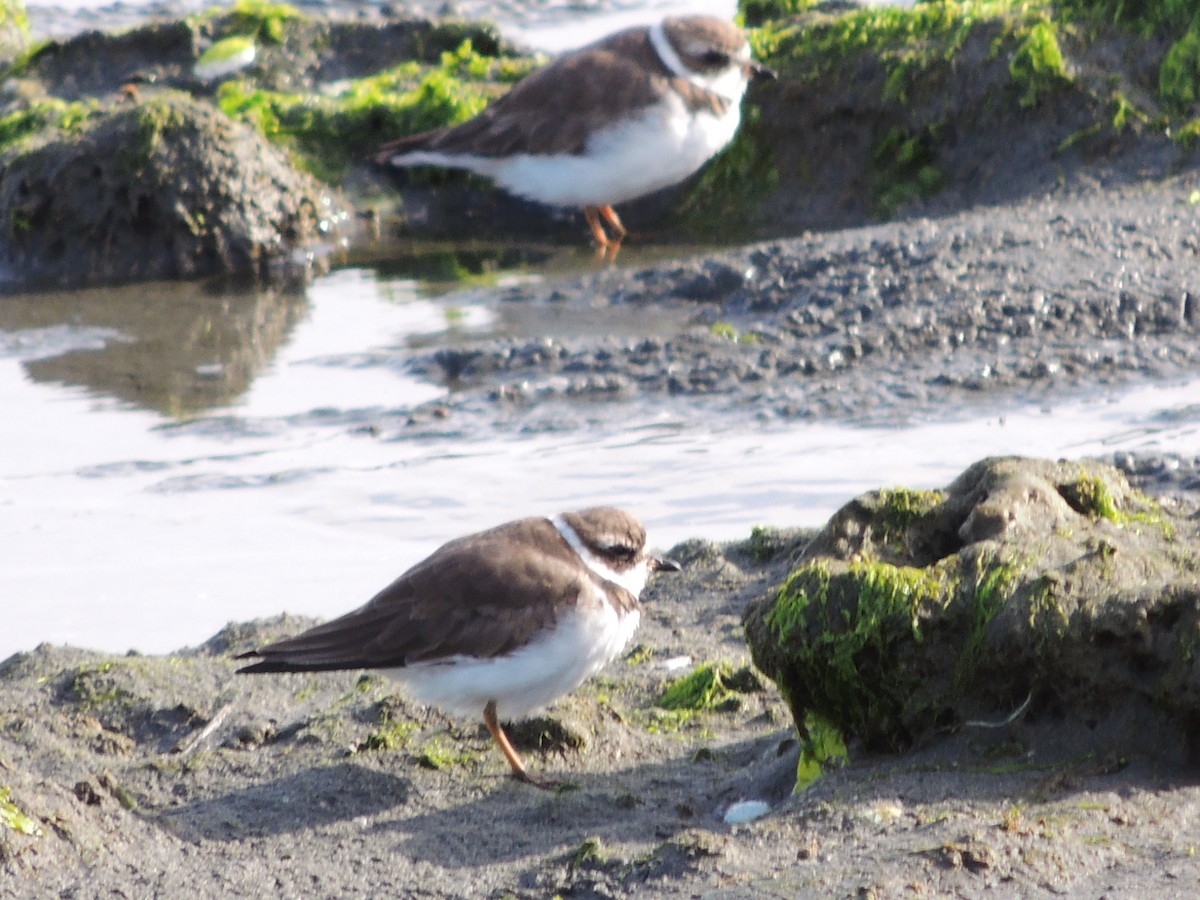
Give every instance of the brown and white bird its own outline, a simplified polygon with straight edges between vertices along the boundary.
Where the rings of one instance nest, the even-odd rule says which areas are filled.
[[[652,571],[679,571],[677,563],[647,554],[645,529],[633,515],[612,507],[596,507],[547,518],[526,518],[450,541],[396,579],[361,608],[290,638],[238,656],[262,659],[238,671],[244,673],[377,669],[407,684],[414,699],[460,717],[480,715],[510,764],[514,778],[542,787],[554,786],[532,779],[499,722],[522,718],[570,691],[597,672],[624,648],[640,621],[639,595]]]
[[[513,89],[474,118],[462,124],[403,138],[381,147],[376,161],[402,167],[429,165],[466,169],[491,178],[510,193],[551,206],[581,207],[598,246],[614,255],[626,231],[612,206],[683,181],[732,140],[739,124],[741,99],[750,80],[776,77],[774,72],[752,60],[745,34],[729,21],[707,16],[681,16],[621,31],[565,55],[519,82]]]

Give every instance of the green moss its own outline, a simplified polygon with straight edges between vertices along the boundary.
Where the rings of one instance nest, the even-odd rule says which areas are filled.
[[[648,662],[654,655],[654,651],[652,647],[639,643],[632,648],[624,657],[626,662],[632,666],[639,666]]]
[[[765,526],[753,526],[749,537],[739,546],[757,562],[762,563],[767,562],[783,553],[794,551],[808,540],[809,536],[802,531]]]
[[[1055,25],[1049,21],[1042,21],[1031,27],[1011,57],[1009,70],[1014,82],[1022,92],[1019,103],[1026,108],[1036,106],[1040,97],[1069,85],[1072,81],[1059,44]]]
[[[680,711],[726,710],[741,703],[737,698],[738,692],[727,683],[734,678],[734,668],[730,663],[710,664],[700,666],[687,675],[671,683],[655,703],[660,709]]]
[[[141,161],[149,160],[157,151],[167,133],[185,126],[188,120],[178,101],[178,96],[167,93],[153,98],[137,106],[137,119],[138,145],[132,157]]]
[[[1151,123],[1151,117],[1132,102],[1124,92],[1118,90],[1113,92],[1111,100],[1114,110],[1111,121],[1111,126],[1113,130],[1119,133],[1138,124],[1147,124]]]
[[[944,502],[945,496],[942,492],[934,490],[917,490],[901,487],[880,490],[877,494],[884,539],[890,542],[903,539],[907,532],[923,518],[932,513]]]
[[[877,214],[887,217],[911,202],[932,196],[947,186],[948,176],[939,160],[941,145],[970,111],[946,113],[945,88],[963,78],[956,68],[960,53],[974,37],[974,57],[981,48],[1008,67],[1011,90],[978,101],[991,118],[990,103],[1029,109],[1057,91],[1075,91],[1089,104],[1108,99],[1075,77],[1067,48],[1080,42],[1073,35],[1097,20],[1095,10],[1104,4],[1081,0],[1068,4],[1069,16],[1052,0],[929,0],[906,8],[882,4],[843,12],[820,11],[799,19],[792,15],[805,5],[783,2],[772,20],[769,0],[763,8],[747,6],[748,21],[763,23],[750,35],[757,55],[782,73],[785,83],[850,92],[860,83],[878,95],[862,101],[881,110],[872,145],[872,187]],[[1197,17],[1195,0],[1145,0],[1139,3],[1116,0],[1110,10],[1124,21],[1133,7],[1147,8],[1133,19],[1176,30],[1179,40],[1163,64],[1159,90],[1167,106],[1185,113],[1200,92],[1196,42],[1200,24],[1187,31]],[[768,142],[759,138],[759,125],[747,120],[738,139],[742,151],[763,147],[745,155],[764,172]],[[743,161],[714,194],[723,198],[736,198],[755,182]],[[1117,103],[1112,125],[1119,130],[1132,123],[1133,108]],[[1083,128],[1064,141],[1065,147],[1092,133]],[[774,162],[769,167],[772,178],[781,177]],[[1097,132],[1110,127],[1107,121],[1097,124]],[[777,121],[765,125],[776,129],[785,127]],[[975,57],[968,65],[982,65]]]
[[[27,37],[30,32],[28,16],[26,7],[22,0],[0,0],[0,30],[12,28],[20,35]]]
[[[1036,637],[1038,656],[1043,655],[1065,635],[1069,620],[1068,614],[1063,607],[1058,593],[1059,585],[1058,576],[1054,573],[1045,573],[1031,586],[1029,605],[1029,624]]]
[[[1148,36],[1156,31],[1180,32],[1190,27],[1200,19],[1200,10],[1194,0],[1057,0],[1059,8],[1066,14],[1096,19],[1131,28],[1144,35]]]
[[[117,674],[124,668],[114,660],[98,663],[90,663],[80,666],[72,678],[69,687],[74,699],[86,708],[93,709],[104,706],[129,702],[134,697],[129,691],[117,684]]]
[[[1121,527],[1148,526],[1159,530],[1167,540],[1174,538],[1174,528],[1164,515],[1157,501],[1136,490],[1128,491],[1123,501],[1118,499],[1107,482],[1103,478],[1085,472],[1075,481],[1059,487],[1060,494],[1075,511],[1082,515],[1094,518],[1103,518]]]
[[[927,126],[915,132],[905,127],[896,127],[887,132],[876,146],[873,154],[876,209],[881,216],[891,217],[909,202],[933,196],[947,184],[948,179],[937,164],[938,126]]]
[[[23,834],[39,837],[42,833],[40,826],[11,800],[11,787],[0,787],[0,825]]]
[[[962,599],[972,613],[972,624],[955,669],[955,686],[960,691],[965,691],[975,674],[979,655],[991,621],[1012,597],[1026,567],[1010,562],[997,560],[985,553],[978,558],[975,580]]]
[[[425,768],[439,770],[468,764],[476,760],[476,754],[462,749],[457,746],[450,747],[445,745],[439,740],[435,739],[424,745],[416,756],[417,763]]]
[[[1195,118],[1171,132],[1173,139],[1179,143],[1187,147],[1193,147],[1200,143],[1200,118]],[[1196,206],[1200,201],[1200,195],[1194,200],[1189,197],[1189,202]]]
[[[804,734],[802,738],[801,755],[797,765],[797,776],[794,791],[801,792],[821,777],[827,769],[834,765],[843,765],[849,757],[842,732],[837,726],[819,714],[811,711],[805,717]]]
[[[439,65],[430,67],[411,61],[374,76],[350,82],[337,96],[317,96],[262,90],[246,80],[226,81],[217,92],[219,106],[231,117],[251,123],[271,140],[289,146],[299,155],[299,163],[325,181],[337,181],[350,166],[369,156],[379,145],[389,139],[463,121],[480,112],[499,91],[497,85],[523,76],[534,66],[532,60],[521,63],[487,57],[476,52],[470,41],[464,41],[455,51],[444,53]]]
[[[277,44],[282,43],[285,35],[286,24],[291,21],[305,18],[296,8],[286,4],[269,2],[265,0],[240,0],[231,7],[211,9],[204,14],[206,18],[222,20],[225,32],[256,37],[260,41]]]
[[[902,722],[913,701],[919,674],[905,670],[902,651],[907,643],[921,640],[920,625],[923,607],[948,603],[958,586],[952,567],[943,563],[923,569],[879,563],[852,563],[844,571],[832,572],[826,564],[819,562],[801,566],[787,578],[766,621],[794,663],[787,673],[771,673],[778,683],[793,683],[802,686],[803,708],[795,708],[800,693],[785,691],[797,722],[811,711],[878,746],[898,747],[909,739]]]
[[[759,337],[752,332],[742,332],[730,323],[724,322],[715,322],[710,327],[710,332],[714,337],[734,343],[744,344],[758,343]]]
[[[80,102],[68,102],[52,97],[31,103],[0,118],[0,152],[5,152],[34,136],[50,130],[58,131],[67,135],[78,133],[82,128],[100,108],[96,101]]]
[[[746,27],[754,27],[759,26],[769,21],[790,17],[810,9],[818,4],[819,0],[739,0],[738,7],[738,14],[741,21]]]
[[[369,736],[355,747],[356,751],[382,751],[387,752],[407,747],[412,737],[418,730],[418,725],[414,722],[406,720],[394,720],[388,717]]]
[[[1172,45],[1164,57],[1159,70],[1158,96],[1167,107],[1177,113],[1184,113],[1192,109],[1200,96],[1200,26],[1189,31]]]
[[[1119,511],[1112,493],[1107,484],[1102,478],[1085,473],[1074,482],[1060,488],[1060,493],[1071,507],[1081,515],[1104,518],[1116,522],[1119,517]]]
[[[768,52],[767,63],[792,77],[809,80],[839,71],[853,71],[864,56],[873,56],[885,66],[886,96],[903,103],[907,95],[907,83],[934,66],[950,63],[976,28],[985,23],[998,24],[1005,33],[1021,36],[1038,21],[1044,21],[1046,4],[1002,0],[937,0],[905,7],[879,5],[860,8],[835,16],[825,16],[801,28],[788,23],[768,23],[755,38],[757,47]]]

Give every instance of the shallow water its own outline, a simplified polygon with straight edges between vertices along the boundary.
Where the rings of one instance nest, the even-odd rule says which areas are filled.
[[[660,548],[695,535],[717,540],[746,537],[754,524],[816,525],[860,491],[890,484],[941,486],[980,456],[1011,453],[1077,457],[1126,449],[1195,452],[1200,383],[1141,387],[1044,408],[995,409],[891,428],[757,421],[753,415],[715,418],[701,406],[644,403],[560,408],[564,428],[530,433],[517,427],[463,434],[454,421],[409,432],[396,426],[414,406],[447,397],[448,388],[418,380],[404,370],[411,350],[491,336],[551,333],[670,334],[687,326],[686,313],[607,306],[531,311],[494,299],[502,293],[474,288],[456,292],[399,274],[347,268],[319,280],[302,296],[207,291],[196,285],[159,285],[12,298],[0,303],[0,406],[5,410],[0,465],[0,591],[5,609],[0,658],[45,641],[119,651],[163,652],[203,641],[227,622],[287,612],[329,616],[355,606],[449,537],[519,516],[599,503],[627,505],[643,517]],[[497,276],[497,281],[543,277],[527,269]],[[587,257],[567,254],[566,271]]]
[[[202,641],[227,622],[286,612],[329,616],[355,606],[447,538],[511,518],[601,502],[625,505],[642,515],[660,548],[688,537],[741,538],[756,524],[816,525],[860,491],[890,484],[941,486],[981,456],[1007,453],[1077,457],[1123,450],[1196,452],[1200,382],[1125,389],[1052,406],[948,410],[944,419],[886,428],[757,420],[752,409],[734,417],[681,401],[539,409],[539,427],[502,419],[495,430],[427,420],[418,430],[398,427],[412,408],[446,397],[449,388],[416,379],[404,367],[410,351],[494,336],[662,335],[688,327],[687,311],[602,305],[537,307],[501,302],[494,291],[450,289],[442,277],[462,278],[462,260],[430,249],[404,264],[336,271],[296,297],[183,283],[0,298],[0,600],[4,610],[0,657],[46,640],[113,651],[163,652]],[[576,4],[515,2],[495,8],[503,31],[529,45],[552,51],[677,4],[598,4],[581,17]],[[124,24],[201,5],[71,1],[30,10],[40,34]],[[540,252],[499,275],[489,270],[497,257],[484,249],[465,274],[494,282],[566,275],[591,265],[587,251]],[[646,259],[627,247],[620,265],[635,266]],[[726,15],[733,3],[699,6]]]
[[[629,25],[640,24],[671,14],[700,13],[732,18],[736,9],[736,0],[603,0],[584,3],[553,0],[458,0],[448,5],[444,0],[408,0],[388,4],[400,14],[435,17],[442,15],[447,6],[462,18],[492,20],[506,38],[520,45],[552,54],[581,45],[597,36]],[[151,20],[177,18],[214,8],[231,7],[235,1],[189,0],[64,0],[57,2],[35,2],[26,3],[34,38],[64,38],[84,30],[132,27]],[[350,14],[380,8],[385,3],[356,0],[300,0],[291,4],[309,12]]]

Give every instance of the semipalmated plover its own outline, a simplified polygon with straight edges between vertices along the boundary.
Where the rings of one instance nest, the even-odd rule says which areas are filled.
[[[287,639],[238,656],[262,659],[237,671],[245,673],[377,669],[406,683],[414,699],[457,716],[481,715],[517,779],[546,788],[553,785],[532,779],[499,722],[524,717],[577,687],[622,651],[640,621],[639,595],[651,571],[678,571],[679,564],[646,554],[646,530],[631,514],[611,507],[596,507],[549,518],[526,518],[449,542],[396,579],[361,608]]]
[[[611,205],[655,192],[686,179],[733,139],[740,120],[739,105],[749,80],[776,77],[774,72],[752,60],[745,34],[731,22],[708,16],[682,16],[620,31],[562,57],[519,82],[511,91],[468,122],[396,140],[380,149],[376,161],[401,167],[429,165],[466,169],[491,178],[510,193],[551,206],[580,206],[599,248],[613,256],[627,232]]]

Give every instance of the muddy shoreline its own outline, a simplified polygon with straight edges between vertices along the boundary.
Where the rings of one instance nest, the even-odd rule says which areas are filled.
[[[1200,821],[1198,774],[1173,759],[1123,751],[1102,731],[1064,734],[1054,713],[1044,710],[1003,723],[1010,710],[995,710],[996,727],[972,726],[903,754],[872,755],[852,741],[848,760],[801,793],[791,795],[800,749],[785,706],[772,685],[748,668],[741,618],[746,605],[783,577],[809,532],[778,532],[720,546],[697,539],[669,549],[686,567],[681,577],[655,579],[646,595],[643,625],[627,654],[545,716],[513,731],[534,770],[567,779],[569,790],[549,794],[513,782],[484,729],[408,703],[382,678],[353,673],[251,678],[235,675],[232,653],[306,626],[294,617],[230,626],[204,645],[165,657],[111,656],[47,645],[0,663],[0,801],[23,818],[0,830],[0,891],[5,895],[128,895],[259,896],[265,884],[283,896],[547,897],[707,896],[734,897],[960,895],[990,890],[1004,896],[1191,895],[1200,883],[1195,847]],[[729,667],[722,702],[696,711],[662,709],[661,694],[682,672],[707,663]],[[770,812],[742,824],[726,819],[741,801],[761,801]]]
[[[382,679],[354,674],[247,679],[234,676],[233,654],[306,625],[294,617],[231,626],[203,645],[163,657],[115,656],[45,645],[0,662],[0,896],[218,896],[633,897],[1045,895],[1190,897],[1200,890],[1200,781],[1181,761],[1115,748],[1104,729],[1065,739],[1052,710],[1003,723],[1011,710],[900,755],[873,755],[852,744],[848,760],[802,793],[791,794],[800,749],[785,706],[772,685],[750,672],[720,707],[681,713],[658,705],[665,687],[690,667],[719,663],[741,673],[748,661],[741,620],[747,606],[779,582],[810,533],[796,531],[717,546],[699,537],[668,551],[686,565],[681,578],[656,580],[645,596],[645,622],[626,656],[521,733],[532,767],[572,781],[573,789],[548,795],[509,781],[505,764],[478,723],[455,723],[403,700]],[[455,383],[455,397],[434,407],[379,414],[377,437],[546,427],[567,401],[601,417],[634,400],[707,416],[752,409],[768,420],[834,419],[879,424],[951,416],[960,410],[1083,395],[1113,385],[1193,378],[1200,367],[1200,248],[1195,229],[1200,176],[1192,170],[1057,189],[1047,196],[924,218],[792,238],[639,269],[617,267],[551,284],[505,288],[505,302],[534,309],[597,304],[679,307],[695,316],[689,329],[668,338],[465,342],[453,351],[402,350],[405,365],[438,383]],[[1145,490],[1197,498],[1200,458],[1122,454],[1115,460]],[[725,821],[733,804],[764,801],[770,812],[744,824]],[[1178,411],[1182,422],[1200,419],[1197,405]]]

